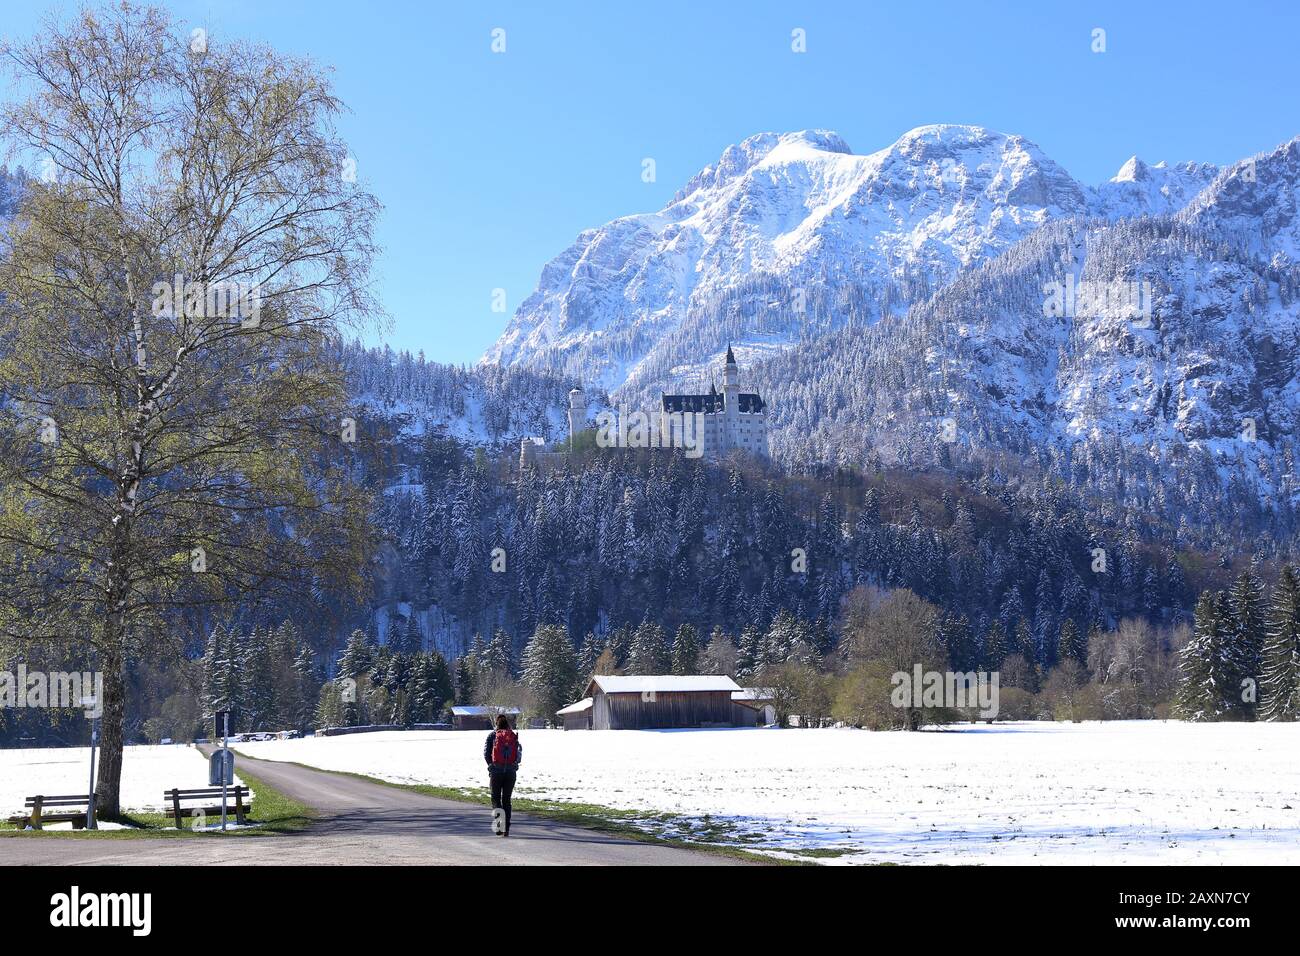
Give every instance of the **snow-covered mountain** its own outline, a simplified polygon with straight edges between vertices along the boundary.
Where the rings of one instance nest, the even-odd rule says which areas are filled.
[[[918,442],[939,458],[965,445],[1023,453],[1124,443],[1164,469],[1193,458],[1203,470],[1290,498],[1300,487],[1293,475],[1300,392],[1300,138],[1224,169],[1209,164],[1149,165],[1134,157],[1109,182],[1083,187],[1027,140],[972,127],[933,126],[916,129],[883,151],[858,157],[833,133],[762,134],[730,148],[658,213],[627,217],[588,232],[545,269],[538,287],[484,359],[602,384],[622,396],[652,400],[655,390],[708,375],[728,340],[770,400],[774,447],[783,458],[813,461],[916,458]],[[1048,289],[1109,292],[1109,298],[1047,307]],[[947,450],[933,448],[937,417],[961,422],[959,441]]]
[[[1180,218],[1225,242],[1241,248],[1252,258],[1282,269],[1300,262],[1300,215],[1297,194],[1300,189],[1300,136],[1270,152],[1239,162],[1219,175],[1187,205]]]
[[[1211,164],[1150,165],[1133,156],[1107,184],[1083,187],[1029,140],[976,127],[935,124],[914,129],[886,148],[868,155],[854,155],[840,136],[827,130],[759,134],[726,149],[718,161],[694,176],[662,211],[620,218],[583,234],[544,268],[536,291],[524,301],[485,361],[548,370],[614,390],[687,383],[709,373],[728,341],[741,345],[742,363],[840,326],[869,322],[923,300],[967,268],[1004,251],[1048,221],[1073,217],[1126,218],[1177,213],[1213,181],[1220,170]]]
[[[838,134],[822,131],[757,135],[727,149],[717,163],[701,171],[660,212],[624,217],[580,235],[574,244],[544,268],[537,290],[524,302],[485,360],[552,370],[613,389],[687,375],[731,339],[762,348],[785,346],[850,321],[870,321],[945,284],[962,268],[1006,249],[1051,219],[1087,213],[1091,197],[1068,174],[1026,139],[965,126],[928,126],[913,130],[889,147],[869,155],[854,155]]]
[[[843,330],[774,358],[755,371],[775,417],[774,446],[784,457],[828,461],[896,460],[924,467],[966,452],[1000,451],[1051,459],[1063,477],[1105,494],[1122,495],[1125,489],[1105,490],[1092,469],[1102,469],[1110,480],[1177,498],[1233,484],[1275,501],[1300,499],[1300,266],[1294,256],[1298,141],[1221,171],[1178,215],[1054,221],[1005,252],[971,269],[927,300],[866,330]],[[1063,311],[1044,307],[1052,286],[1142,292],[1147,309],[1135,312],[1125,295]],[[943,421],[954,422],[953,443],[940,447]]]
[[[1164,215],[1177,213],[1221,172],[1215,164],[1185,162],[1172,167],[1163,162],[1149,165],[1134,155],[1124,164],[1113,178],[1095,189],[1093,208],[1095,213],[1107,219],[1114,219],[1147,215]]]
[[[1300,141],[1293,141],[1268,154],[1222,170],[1176,215],[1054,225],[982,269],[973,271],[919,309],[950,326],[939,334],[948,349],[932,351],[952,370],[971,346],[978,346],[988,358],[979,374],[985,385],[1006,391],[1000,407],[1023,410],[1030,440],[1109,438],[1168,451],[1186,443],[1215,450],[1227,461],[1242,456],[1256,462],[1299,438],[1300,358],[1300,262],[1297,258],[1296,192],[1300,184]],[[1079,286],[1137,291],[1139,282],[1148,288],[1149,314],[1134,314],[1120,298],[1066,315],[1045,316],[1043,287],[1072,279]]]

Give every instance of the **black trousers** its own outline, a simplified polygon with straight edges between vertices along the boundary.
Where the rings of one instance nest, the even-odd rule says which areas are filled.
[[[504,808],[505,818],[505,830],[509,831],[512,811],[511,797],[516,781],[516,774],[514,770],[504,771],[492,769],[490,773],[492,808]]]

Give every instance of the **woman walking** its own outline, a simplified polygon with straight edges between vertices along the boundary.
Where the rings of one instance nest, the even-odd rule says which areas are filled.
[[[516,733],[511,727],[507,717],[502,714],[497,716],[496,729],[489,733],[484,748],[484,757],[489,769],[493,815],[493,830],[498,836],[509,837],[511,817],[511,797],[516,780],[516,773],[522,757],[522,749]]]

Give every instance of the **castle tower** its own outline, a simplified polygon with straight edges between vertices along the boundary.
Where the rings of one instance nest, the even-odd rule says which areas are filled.
[[[536,465],[540,462],[539,456],[544,448],[544,440],[539,437],[525,437],[521,439],[519,465],[521,469],[529,465]]]
[[[727,387],[739,387],[738,377],[739,371],[738,366],[730,345],[728,345],[725,361],[724,372],[724,385]]]
[[[587,412],[585,393],[581,388],[575,388],[569,391],[569,402],[568,417],[570,445],[572,451],[577,435],[586,428]]]
[[[739,433],[739,368],[729,343],[726,354],[724,369],[724,403],[723,426],[720,444],[720,451],[725,452],[737,446]]]

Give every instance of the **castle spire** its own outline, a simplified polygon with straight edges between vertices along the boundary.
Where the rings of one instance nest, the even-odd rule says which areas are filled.
[[[725,364],[730,365],[737,365],[730,343],[728,343],[726,355]]]

